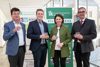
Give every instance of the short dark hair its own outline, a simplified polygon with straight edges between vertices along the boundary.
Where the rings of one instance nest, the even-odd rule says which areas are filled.
[[[81,7],[77,9],[79,10],[78,11],[81,9],[85,9],[86,12],[86,8],[85,7]]]
[[[62,15],[60,14],[56,14],[54,18],[55,25],[56,23],[56,17],[60,17],[62,19],[62,23],[64,23],[64,19]]]
[[[13,8],[12,8],[10,12],[11,12],[11,16],[13,12],[14,11],[19,11],[19,12],[21,11],[17,8],[15,7]]]
[[[36,11],[36,15],[38,11],[42,11],[44,13],[43,9],[37,9]]]

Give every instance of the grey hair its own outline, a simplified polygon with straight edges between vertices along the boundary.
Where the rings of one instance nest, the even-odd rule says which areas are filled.
[[[86,8],[85,7],[81,7],[77,9],[79,10],[78,11],[81,9],[85,9],[86,12]]]

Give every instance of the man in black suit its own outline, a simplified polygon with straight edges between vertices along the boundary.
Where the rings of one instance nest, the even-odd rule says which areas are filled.
[[[93,44],[92,41],[95,37],[96,39],[97,34],[96,30],[95,21],[90,19],[85,18],[85,16],[87,13],[85,8],[84,7],[80,7],[78,10],[78,15],[80,20],[77,21],[73,24],[72,29],[72,33],[71,31],[72,37],[74,40],[74,48],[73,49],[75,53],[75,57],[77,65],[77,67],[82,67],[82,61],[83,63],[83,67],[90,67],[89,60],[90,56],[90,52],[94,50]]]
[[[34,56],[34,67],[44,67],[45,65],[46,60],[47,48],[47,39],[49,38],[48,34],[49,35],[47,23],[46,23],[41,19],[43,19],[44,11],[41,9],[37,9],[36,14],[37,19],[36,20],[29,23],[29,25],[27,33],[27,36],[30,40],[31,38],[30,49],[32,52]]]

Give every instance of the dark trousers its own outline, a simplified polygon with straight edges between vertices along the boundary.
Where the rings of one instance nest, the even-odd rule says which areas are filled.
[[[19,47],[18,53],[14,56],[12,56],[8,55],[8,59],[10,64],[10,67],[23,67],[24,58],[25,54],[25,50],[24,45],[23,47]]]
[[[31,52],[33,53],[34,61],[34,67],[44,67],[46,62],[47,47],[45,45],[41,45],[37,51],[35,52]]]
[[[55,50],[54,59],[53,57],[54,67],[59,67],[59,60],[60,58],[60,63],[61,67],[66,67],[66,62],[65,64],[66,58],[61,58],[61,51],[59,50]]]
[[[79,43],[77,43],[77,46],[75,54],[75,58],[77,63],[77,67],[82,67],[82,61],[83,63],[83,67],[90,67],[89,59],[90,57],[90,52],[82,53],[81,48],[81,44]]]

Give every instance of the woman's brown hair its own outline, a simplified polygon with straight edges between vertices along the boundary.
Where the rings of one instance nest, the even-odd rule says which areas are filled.
[[[62,19],[62,23],[64,23],[64,19],[62,15],[60,14],[56,14],[54,18],[55,25],[56,23],[56,17],[60,17]]]

